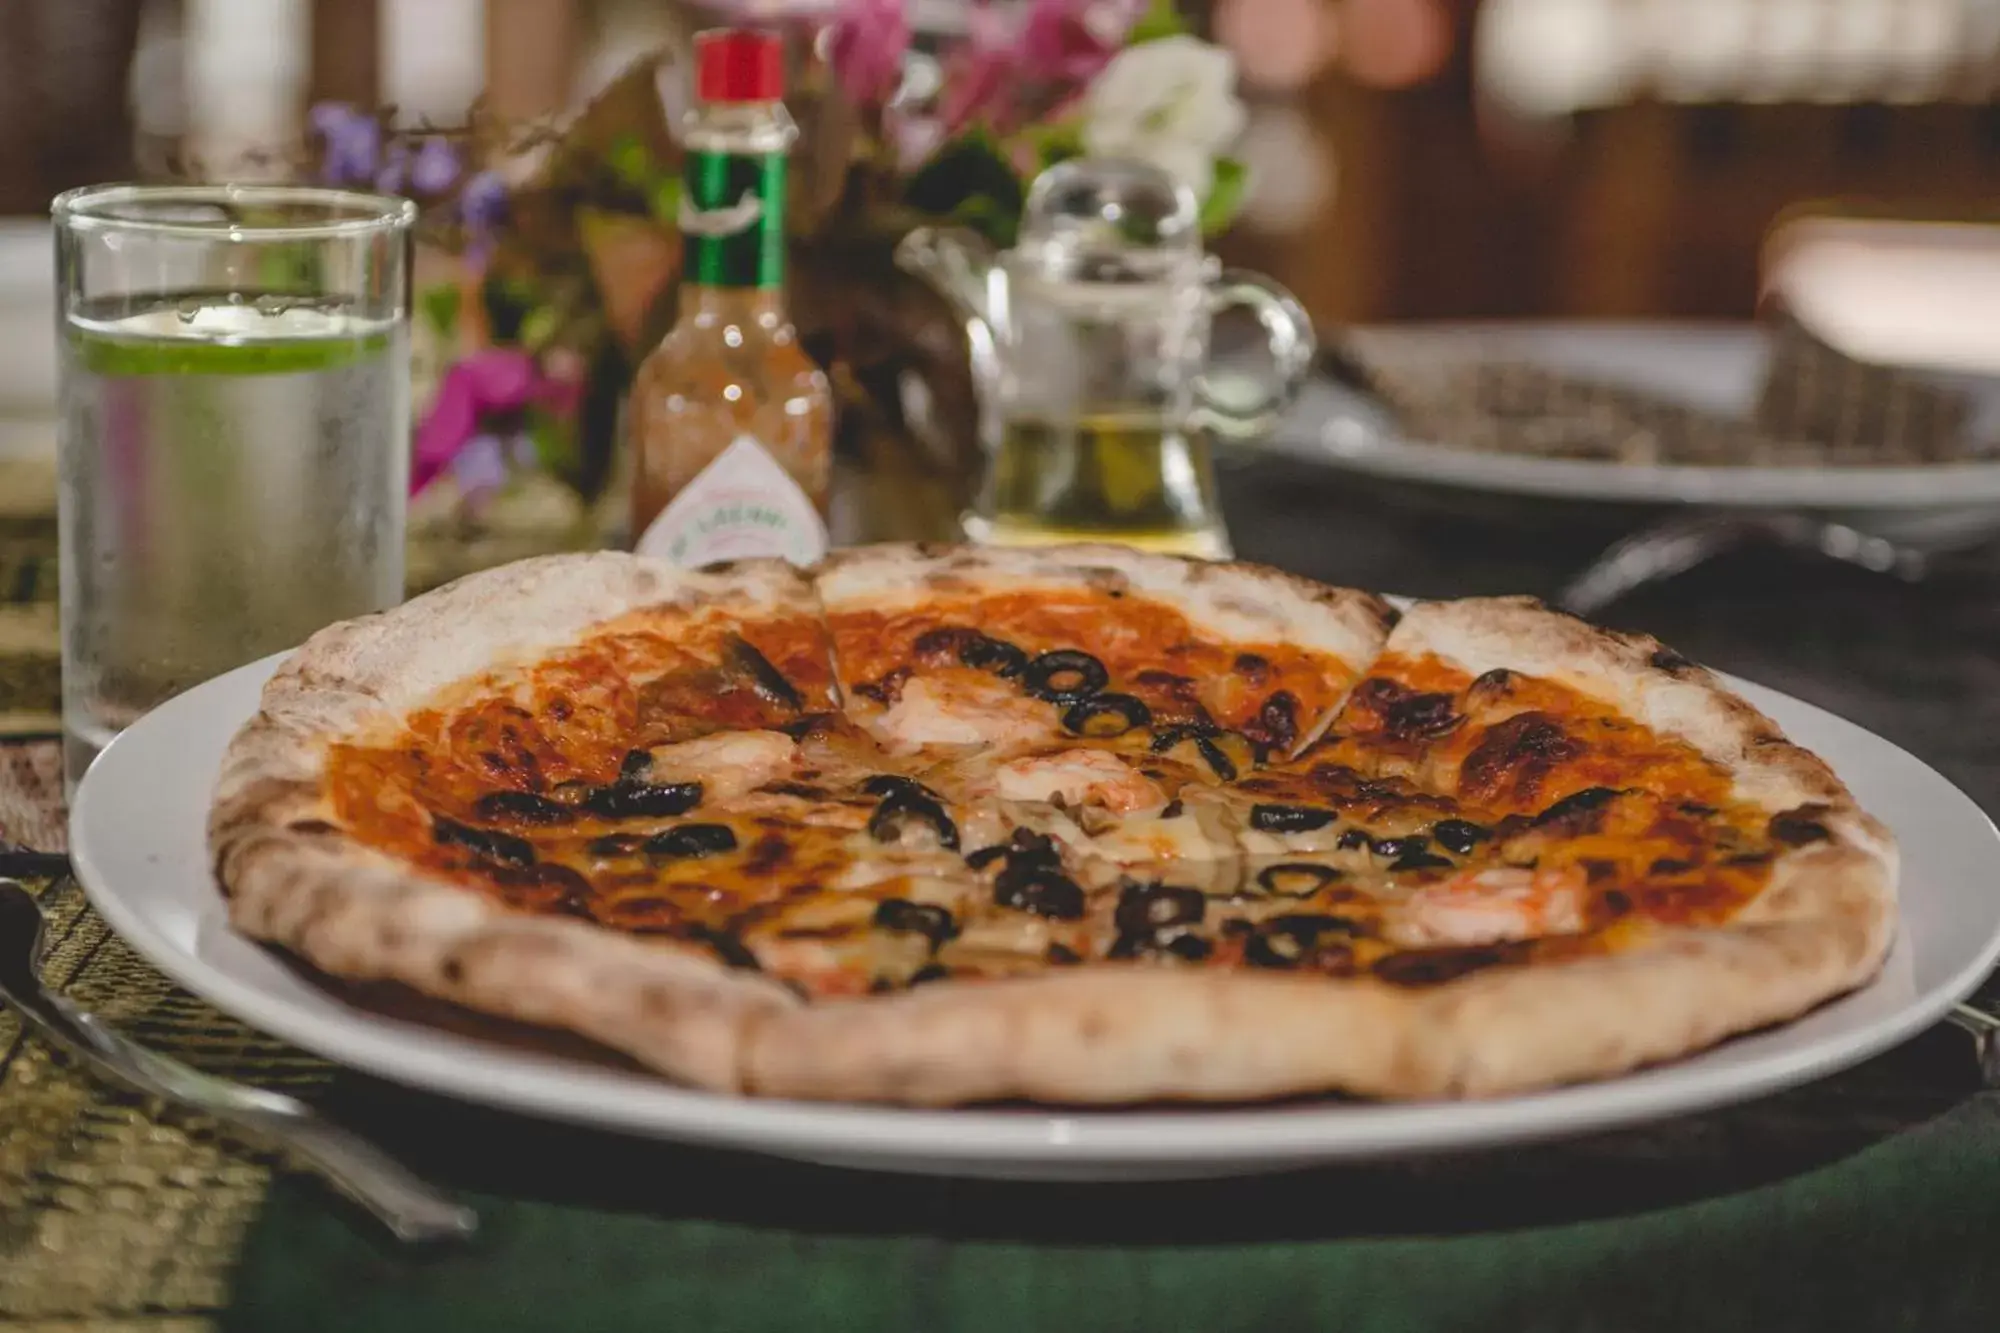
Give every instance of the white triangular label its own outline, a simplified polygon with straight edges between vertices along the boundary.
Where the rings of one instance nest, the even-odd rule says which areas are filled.
[[[638,539],[635,552],[691,568],[719,561],[776,556],[803,567],[824,557],[830,543],[825,525],[806,493],[751,435],[738,437],[666,506]]]

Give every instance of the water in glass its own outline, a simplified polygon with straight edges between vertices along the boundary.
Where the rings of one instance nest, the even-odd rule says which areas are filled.
[[[74,304],[61,331],[65,447],[61,451],[63,710],[66,772],[72,785],[99,750],[142,713],[196,683],[296,643],[330,622],[391,606],[403,596],[404,500],[408,474],[408,364],[403,321],[360,316],[309,298],[192,292]]]

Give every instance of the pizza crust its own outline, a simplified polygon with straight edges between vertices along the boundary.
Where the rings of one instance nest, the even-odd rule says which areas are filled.
[[[1206,633],[1227,641],[1248,644],[1282,642],[1334,655],[1357,670],[1373,660],[1397,614],[1392,606],[1375,594],[1324,585],[1270,567],[1241,562],[1203,562],[1141,552],[1120,546],[1083,544],[1035,548],[946,547],[911,542],[856,548],[832,553],[818,571],[817,584],[826,609],[899,610],[918,606],[945,590],[984,594],[1012,589],[1135,591],[1177,610]]]
[[[513,914],[479,893],[425,875],[341,836],[319,791],[329,744],[394,723],[456,680],[571,644],[591,628],[649,604],[811,607],[810,586],[784,567],[752,566],[696,575],[629,555],[554,556],[480,574],[391,611],[318,634],[279,671],[226,755],[210,820],[210,847],[236,929],[283,946],[336,976],[390,979],[468,1007],[583,1034],[695,1087],[771,1096],[942,1105],[1020,1097],[1060,1103],[1115,1104],[1151,1100],[1233,1101],[1336,1091],[1395,1098],[1489,1096],[1625,1072],[1803,1012],[1875,975],[1894,935],[1895,843],[1823,766],[1710,676],[1644,639],[1604,633],[1520,599],[1418,604],[1395,630],[1390,648],[1439,654],[1475,672],[1501,666],[1553,677],[1697,746],[1773,813],[1811,803],[1832,838],[1784,853],[1763,896],[1727,927],[1656,928],[1629,950],[1543,966],[1492,969],[1422,990],[1377,981],[1098,963],[1016,980],[938,982],[896,995],[805,1004],[782,984],[679,944],[635,938],[579,921]],[[820,580],[829,600],[867,604],[925,581],[1105,577],[1184,601],[1194,619],[1346,652],[1368,645],[1356,666],[1372,661],[1390,614],[1378,600],[1243,566],[1191,566],[1105,549],[1012,553],[896,547],[835,555]]]

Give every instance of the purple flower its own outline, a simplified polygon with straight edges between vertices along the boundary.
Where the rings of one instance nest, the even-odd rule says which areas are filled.
[[[903,59],[912,39],[904,0],[843,0],[828,30],[830,61],[847,98],[858,106],[875,108],[889,101],[903,81]]]
[[[530,354],[515,348],[488,348],[461,359],[446,372],[430,409],[415,434],[411,486],[412,494],[422,491],[449,468],[457,475],[458,461],[482,439],[502,439],[511,442],[498,458],[520,457],[525,436],[521,425],[527,410],[538,407],[562,417],[575,411],[581,385],[545,374]],[[492,460],[475,457],[466,463],[476,480]],[[527,444],[527,456],[532,458],[532,444]]]
[[[1017,76],[1021,56],[1013,31],[1005,16],[989,4],[979,4],[967,15],[967,38],[952,54],[944,74],[944,93],[939,110],[946,134],[955,134],[976,119],[1000,120],[1009,85]]]
[[[392,142],[386,148],[381,166],[374,178],[374,187],[381,192],[394,194],[402,192],[409,167],[410,155],[407,146],[400,142]]]
[[[507,186],[496,172],[482,171],[467,179],[458,196],[458,210],[467,234],[466,254],[477,265],[485,262],[507,217],[509,201]]]
[[[347,185],[370,183],[376,179],[381,151],[380,127],[375,118],[342,103],[320,103],[312,108],[310,118],[324,145],[320,171],[324,184]]]
[[[460,164],[457,152],[449,140],[441,136],[432,136],[424,141],[410,164],[409,183],[413,191],[424,195],[435,196],[444,194],[459,177]]]

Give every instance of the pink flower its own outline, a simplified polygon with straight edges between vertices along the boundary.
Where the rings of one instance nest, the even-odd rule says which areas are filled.
[[[1073,101],[1120,50],[1143,9],[1143,0],[1033,0],[1023,19],[983,2],[969,13],[967,40],[953,52],[944,77],[945,94],[939,113],[948,134],[955,134],[977,120],[1003,136]]]
[[[530,408],[540,408],[563,417],[574,412],[582,390],[577,380],[547,376],[529,354],[516,348],[493,348],[476,352],[458,361],[446,373],[430,409],[415,434],[410,492],[419,493],[449,467],[465,448],[481,438],[503,436],[511,439],[522,435],[522,418]]]
[[[912,39],[904,0],[843,0],[829,27],[829,56],[833,68],[847,97],[859,107],[880,107],[895,94],[903,79],[903,60]]]
[[[1019,45],[1023,63],[1047,81],[1074,91],[1094,78],[1122,47],[1143,6],[1130,0],[1035,0],[1026,20]]]
[[[955,135],[975,120],[1003,121],[1009,84],[1020,75],[1021,51],[1008,18],[988,4],[978,4],[967,17],[967,39],[952,52],[943,76],[944,94],[938,113],[947,135]]]

